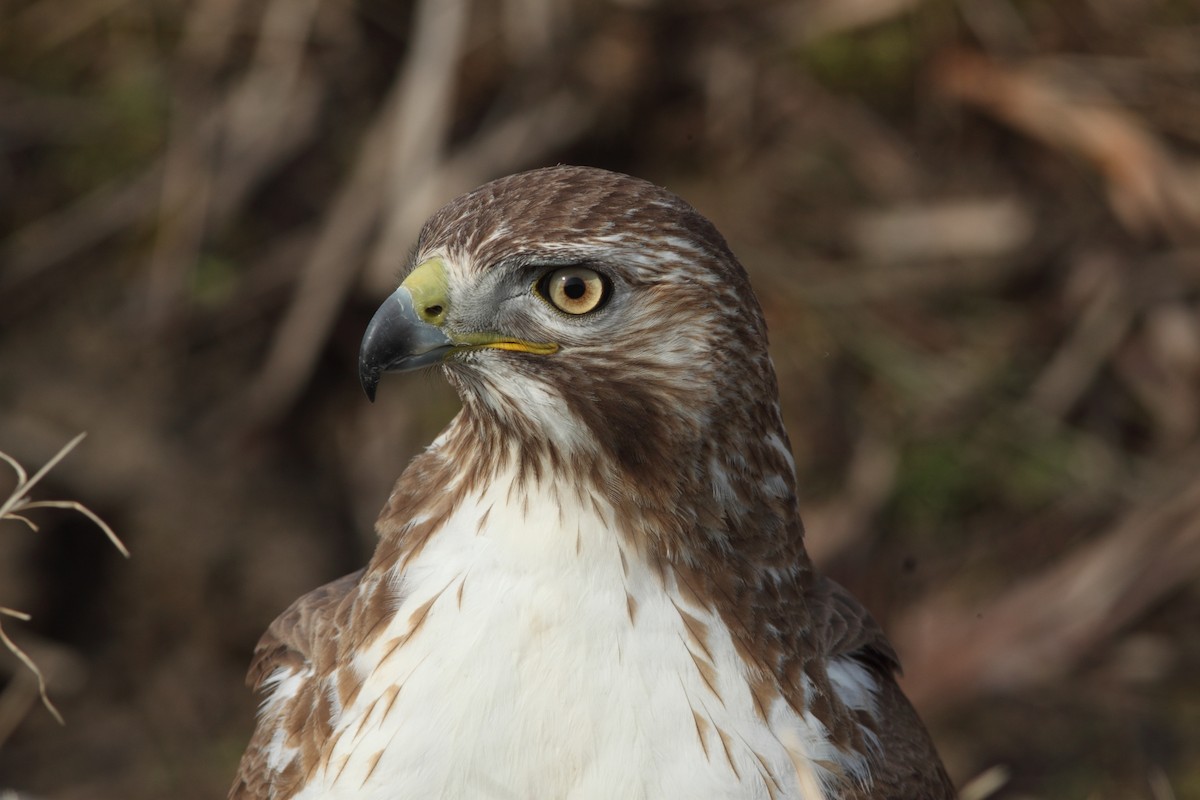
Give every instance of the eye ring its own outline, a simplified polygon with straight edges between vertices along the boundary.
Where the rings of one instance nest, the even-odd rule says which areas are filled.
[[[595,311],[604,305],[611,293],[611,283],[607,277],[589,268],[580,266],[568,266],[554,269],[542,276],[534,286],[541,296],[558,310],[571,315],[580,315]]]

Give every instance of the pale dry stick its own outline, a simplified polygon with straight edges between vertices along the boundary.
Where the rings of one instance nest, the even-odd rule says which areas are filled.
[[[14,40],[28,42],[36,49],[49,50],[59,46],[84,33],[127,4],[129,0],[43,0],[24,9],[10,22]]]
[[[211,166],[220,130],[220,120],[211,112],[219,105],[215,76],[228,58],[240,11],[237,0],[199,0],[190,6],[176,58],[171,96],[172,103],[155,237],[148,261],[146,293],[147,315],[153,325],[162,325],[170,318],[185,289],[187,272],[196,261],[210,217],[214,179]]]
[[[569,91],[564,90],[527,106],[516,109],[487,128],[424,177],[401,202],[395,214],[411,240],[415,238],[420,226],[429,213],[448,198],[472,189],[490,178],[537,160],[581,136],[599,113],[599,103],[582,100]],[[377,269],[368,271],[364,277],[364,287],[369,293],[382,296],[393,290],[397,265],[380,264]]]
[[[895,486],[900,459],[897,445],[875,431],[867,430],[855,443],[843,487],[837,496],[805,510],[805,547],[810,557],[818,566],[831,563],[839,555],[851,550],[862,542],[872,530],[872,525],[878,512],[888,500]]]
[[[1154,424],[1157,442],[1163,449],[1172,450],[1193,439],[1200,424],[1200,387],[1197,380],[1200,376],[1200,325],[1188,303],[1180,299],[1158,304],[1146,312],[1144,321],[1135,335],[1121,347],[1112,362],[1115,376],[1121,381],[1149,415]]]
[[[1012,776],[1010,771],[1006,766],[996,765],[985,770],[967,781],[960,789],[958,795],[958,800],[985,800],[993,796],[1007,785],[1011,780]]]
[[[123,543],[107,523],[83,504],[76,501],[36,501],[29,498],[29,493],[35,485],[75,447],[87,434],[80,433],[65,445],[30,478],[18,461],[0,450],[0,458],[12,468],[17,477],[16,485],[7,499],[0,503],[0,521],[9,520],[21,522],[34,532],[38,531],[38,526],[25,515],[27,511],[41,508],[59,508],[77,511],[85,516],[100,528],[121,554],[128,558],[130,553]],[[61,724],[64,719],[48,697],[44,675],[33,660],[9,638],[0,624],[0,642],[22,662],[37,678],[39,696],[47,709]],[[30,619],[29,614],[0,606],[0,615],[12,617],[25,621]]]
[[[0,623],[0,643],[12,653],[29,671],[36,678],[37,692],[44,706],[60,725],[65,724],[63,717],[57,708],[49,698],[44,674],[33,659],[9,637]],[[29,622],[31,618],[29,614],[5,607],[0,606],[0,617],[6,616]],[[28,708],[23,707],[19,713],[23,717]],[[5,738],[0,731],[0,742]]]
[[[28,224],[0,244],[0,289],[9,289],[69,259],[125,229],[132,227],[153,216],[163,173],[163,162],[159,158],[135,176],[116,180],[75,201],[65,208],[50,213]]]
[[[1036,40],[1028,22],[1024,19],[1011,0],[957,0],[956,4],[964,24],[979,41],[990,51],[1005,53],[1025,53],[1034,51]]]
[[[238,214],[253,191],[267,175],[315,137],[325,86],[317,69],[306,69],[306,48],[313,35],[320,0],[273,0],[264,11],[256,38],[253,58],[245,73],[223,97],[220,105],[219,156],[213,160],[213,193],[210,221],[218,225]]]
[[[1093,290],[1071,332],[1035,381],[1024,403],[1054,419],[1062,419],[1085,392],[1128,334],[1135,321],[1137,309],[1122,278],[1119,266],[1100,261],[1077,264],[1077,270],[1088,270],[1094,274]]]
[[[363,250],[377,221],[384,219],[384,233],[373,260],[391,259],[390,270],[399,267],[403,254],[382,255],[396,247],[395,225],[388,213],[388,204],[404,197],[411,180],[404,170],[421,173],[431,168],[444,144],[452,97],[452,83],[466,21],[467,0],[424,0],[415,13],[413,43],[383,105],[363,139],[358,160],[325,215],[315,247],[306,261],[286,313],[272,340],[262,371],[246,395],[246,415],[254,424],[274,419],[287,408],[311,376],[317,357],[360,270],[355,254]]]
[[[860,255],[870,263],[888,265],[902,263],[926,264],[937,261],[957,261],[973,259],[1012,259],[1016,253],[1027,247],[1035,231],[1034,212],[1019,198],[1009,194],[989,197],[964,198],[932,203],[901,203],[882,209],[856,212],[849,225],[850,240]]]
[[[1152,800],[1176,800],[1177,796],[1169,778],[1161,767],[1156,766],[1151,768],[1147,777],[1151,793]]]
[[[909,12],[921,4],[922,0],[811,0],[804,2],[783,5],[773,16],[777,25],[797,31],[801,41],[812,42],[832,36],[849,33],[862,28],[881,24],[893,18]]]
[[[1078,73],[1073,74],[1074,85],[1086,87],[1085,91],[1073,90],[1046,68],[1005,66],[969,51],[956,51],[939,59],[932,72],[934,87],[950,99],[974,106],[1048,146],[1085,159],[1105,178],[1111,210],[1129,230],[1143,235],[1157,230],[1179,238],[1200,232],[1200,174],[1193,164],[1183,162],[1140,118],[1104,95],[1103,91]]]
[[[453,79],[465,28],[467,0],[424,0],[417,9],[411,48],[385,102],[365,136],[360,155],[350,176],[345,180],[324,219],[318,240],[304,267],[288,309],[273,338],[263,369],[246,396],[247,415],[255,424],[274,419],[292,402],[312,373],[318,355],[359,272],[355,254],[364,248],[376,221],[386,216],[388,204],[404,197],[413,179],[406,170],[419,173],[431,169],[444,144],[453,94]],[[397,242],[394,226],[384,219],[385,231],[376,251],[375,261],[391,259],[391,270],[398,267],[403,253],[386,256]]]
[[[398,76],[398,97],[393,116],[386,166],[385,198],[382,207],[382,231],[368,260],[368,269],[373,272],[383,269],[395,270],[400,267],[411,241],[400,207],[412,195],[414,187],[435,171],[444,158],[455,99],[456,69],[461,60],[470,9],[470,0],[423,0],[416,6],[412,41]]]
[[[384,189],[384,172],[391,118],[397,102],[397,85],[393,85],[391,94],[365,134],[352,172],[343,182],[324,217],[314,245],[303,265],[288,308],[274,335],[262,369],[242,400],[239,418],[259,425],[279,416],[299,393],[311,374],[318,354],[360,269],[359,255],[362,251],[380,213]]]
[[[515,63],[529,63],[542,55],[553,43],[565,28],[571,9],[569,0],[507,0],[501,4],[501,27],[507,56]]]
[[[389,216],[399,239],[409,244],[424,218],[445,198],[469,189],[502,171],[527,163],[581,135],[595,116],[596,108],[565,91],[508,114],[480,132],[460,150],[431,168],[413,172],[405,181],[406,190],[386,201],[388,174],[385,169],[394,132],[391,126],[408,91],[399,76],[386,103],[372,124],[351,177],[343,184],[326,219],[283,322],[275,335],[264,367],[248,395],[249,417],[257,423],[274,418],[292,402],[312,373],[313,366],[341,305],[359,275],[353,254],[364,245],[385,203],[392,203]],[[368,291],[379,294],[390,291],[401,262],[377,258],[363,280]]]
[[[756,54],[747,53],[745,49],[731,44],[715,44],[708,48],[701,60],[699,71],[704,94],[704,138],[715,151],[726,150],[739,153],[739,158],[744,158],[747,143],[754,141],[756,84],[760,79],[760,64]]]

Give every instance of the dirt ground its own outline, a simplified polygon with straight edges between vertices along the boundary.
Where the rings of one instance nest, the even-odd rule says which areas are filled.
[[[35,533],[18,520],[0,521],[0,605],[32,618],[0,617],[4,632],[42,668],[65,726],[40,705],[33,672],[0,650],[0,795],[65,800],[223,797],[251,728],[257,700],[241,682],[257,636],[299,594],[362,565],[373,548],[372,522],[397,474],[455,412],[455,396],[435,374],[389,378],[374,406],[356,385],[356,350],[367,319],[392,285],[424,216],[458,193],[507,172],[565,161],[622,170],[671,187],[715,221],[749,271],[767,311],[813,558],[870,606],[894,640],[906,668],[905,681],[965,798],[1200,798],[1200,126],[1200,5],[1166,0],[676,0],[422,0],[406,3],[275,0],[8,0],[0,3],[0,449],[33,473],[80,431],[89,435],[31,491],[34,500],[78,500],[110,524],[133,554],[125,560],[87,516],[70,509],[34,509]],[[0,464],[0,501],[15,484]]]

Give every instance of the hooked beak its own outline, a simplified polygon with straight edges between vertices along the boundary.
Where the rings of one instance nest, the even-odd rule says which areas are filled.
[[[445,263],[435,256],[418,265],[395,292],[382,304],[369,323],[360,347],[359,374],[361,385],[372,403],[381,375],[386,372],[406,371],[440,363],[458,351],[492,349],[546,355],[558,351],[558,344],[531,342],[493,332],[447,332],[444,327],[450,307],[448,283]]]
[[[374,401],[377,386],[383,372],[406,371],[438,363],[454,349],[454,344],[442,328],[423,319],[414,306],[414,295],[407,286],[401,285],[379,308],[368,325],[360,347],[359,360],[359,375],[361,384],[369,400]]]

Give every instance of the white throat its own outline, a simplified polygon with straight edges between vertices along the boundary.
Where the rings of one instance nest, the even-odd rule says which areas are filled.
[[[848,758],[827,742],[822,723],[779,700],[763,711],[756,709],[742,660],[723,621],[714,611],[685,601],[673,575],[663,576],[634,552],[623,552],[611,509],[601,497],[582,498],[551,480],[516,491],[515,474],[499,476],[478,494],[466,498],[397,579],[397,608],[384,633],[353,662],[364,684],[349,707],[335,709],[333,734],[323,764],[300,797],[411,798],[820,798],[836,784],[827,764],[853,779],[864,777],[865,761]],[[846,702],[862,709],[874,701],[861,687]],[[830,669],[862,669],[847,663]]]

